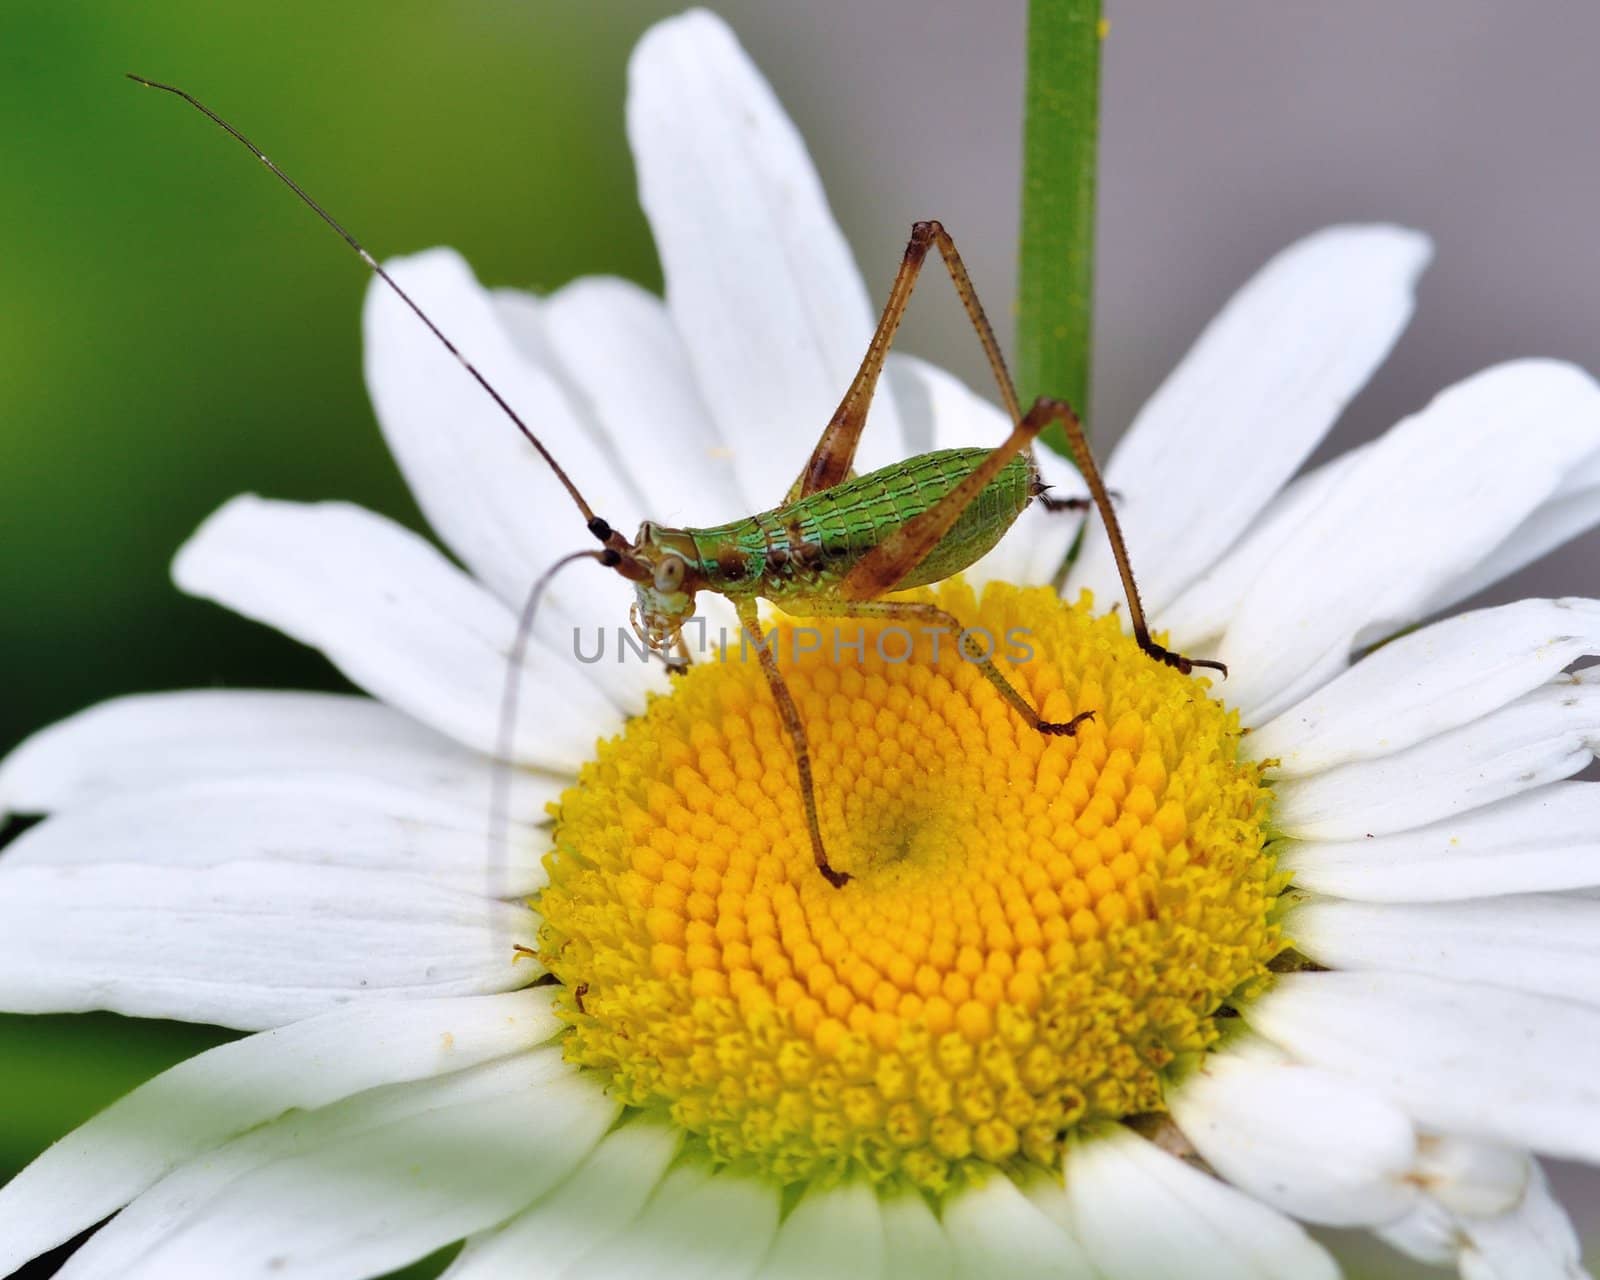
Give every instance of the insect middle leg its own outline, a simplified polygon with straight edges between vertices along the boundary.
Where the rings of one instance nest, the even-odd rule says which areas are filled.
[[[969,631],[949,612],[931,604],[905,601],[850,601],[820,598],[786,602],[785,609],[819,618],[857,618],[919,623],[947,630],[955,634],[964,656],[975,665],[1000,695],[1033,730],[1048,736],[1073,736],[1079,725],[1094,717],[1094,711],[1080,712],[1067,721],[1045,720],[994,662],[991,654],[984,651]]]
[[[803,806],[815,864],[826,880],[836,888],[842,887],[852,877],[831,867],[821,835],[808,740],[798,709],[777,665],[775,656],[763,633],[754,601],[748,599],[735,603],[741,628],[756,646],[758,657],[794,750]]]

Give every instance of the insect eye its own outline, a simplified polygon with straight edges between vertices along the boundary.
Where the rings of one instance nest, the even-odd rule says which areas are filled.
[[[675,592],[681,588],[686,574],[686,566],[682,558],[670,554],[658,564],[654,576],[654,584],[657,590],[664,592]]]

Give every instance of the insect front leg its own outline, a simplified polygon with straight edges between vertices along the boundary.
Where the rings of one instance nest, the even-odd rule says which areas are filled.
[[[964,656],[975,665],[1000,695],[1034,731],[1050,736],[1073,736],[1079,725],[1093,717],[1094,711],[1081,712],[1065,722],[1047,721],[998,667],[989,653],[984,652],[972,635],[952,614],[931,604],[901,601],[845,601],[828,599],[786,602],[785,609],[821,618],[854,618],[912,622],[947,629],[956,635]]]
[[[841,887],[853,877],[830,867],[821,834],[807,736],[796,705],[776,663],[776,659],[763,634],[754,601],[746,600],[736,603],[741,628],[754,643],[765,675],[794,750],[806,820],[816,866],[827,881],[836,888]]]

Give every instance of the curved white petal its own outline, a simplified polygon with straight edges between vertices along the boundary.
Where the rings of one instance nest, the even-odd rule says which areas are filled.
[[[908,433],[916,442],[911,449],[925,451],[971,447],[993,447],[1008,435],[1011,426],[1002,410],[973,392],[966,384],[937,366],[909,355],[890,355],[885,374],[895,390]],[[965,577],[977,587],[992,579],[1021,584],[1052,582],[1084,519],[1073,512],[1052,513],[1036,502],[1023,512],[997,546],[966,571]],[[1071,462],[1046,446],[1038,446],[1033,453],[1042,479],[1054,496],[1079,497],[1087,494],[1086,484]]]
[[[228,780],[163,788],[144,796],[129,794],[55,817],[25,832],[6,851],[6,866],[66,867],[73,864],[130,863],[169,867],[213,867],[237,860],[309,864],[416,876],[463,893],[493,897],[528,896],[547,882],[541,859],[549,844],[548,834],[516,819],[501,833],[490,800],[486,774],[479,793],[469,799],[442,798],[390,783],[306,775],[285,775],[277,778]]]
[[[1513,1209],[1521,1201],[1538,1166],[1525,1149],[1448,1134],[1424,1132],[1418,1142],[1417,1186],[1448,1212],[1468,1217],[1492,1217]]]
[[[483,806],[490,789],[491,761],[379,702],[359,696],[281,691],[192,690],[122,697],[94,706],[34,734],[0,763],[0,812],[51,812],[196,782],[275,780],[311,776],[332,780],[393,785],[431,799]],[[531,770],[511,770],[512,812],[525,821],[541,821],[545,804],[570,782],[563,775]]]
[[[174,1018],[254,1030],[277,1026],[357,1001],[488,993],[521,987],[538,974],[531,960],[517,961],[513,945],[536,946],[537,919],[527,908],[452,890],[420,877],[307,864],[236,861],[213,867],[127,865],[0,866],[0,1008],[15,1012],[74,1012],[102,1009],[134,1016]]]
[[[759,1274],[761,1261],[770,1248],[778,1229],[779,1195],[765,1180],[727,1169],[714,1177],[696,1163],[678,1166],[668,1174],[638,1218],[563,1271],[563,1280],[618,1280],[622,1277],[648,1276],[662,1280],[746,1280]]]
[[[522,1280],[551,1280],[612,1236],[626,1231],[662,1180],[681,1145],[683,1134],[668,1124],[638,1121],[626,1124],[607,1135],[573,1175],[505,1225],[470,1239],[444,1274],[446,1280],[499,1280],[514,1276]]]
[[[1583,674],[1562,677],[1473,722],[1384,757],[1342,765],[1313,776],[1287,780],[1275,786],[1274,826],[1284,834],[1299,839],[1346,840],[1413,829],[1514,796],[1570,776],[1587,766],[1600,744],[1600,681]]]
[[[1493,1186],[1493,1195],[1477,1197],[1478,1202],[1464,1204],[1452,1170],[1442,1169],[1427,1173],[1422,1181],[1426,1192],[1410,1215],[1379,1228],[1378,1235],[1402,1252],[1426,1262],[1457,1265],[1464,1280],[1580,1280],[1588,1274],[1581,1266],[1577,1238],[1565,1213],[1551,1195],[1539,1163],[1517,1152],[1448,1139],[1444,1146],[1503,1157],[1496,1162],[1515,1178]]]
[[[1526,1192],[1513,1209],[1491,1217],[1458,1219],[1458,1230],[1464,1238],[1458,1260],[1462,1280],[1586,1280],[1588,1273],[1581,1264],[1579,1242],[1568,1216],[1550,1193],[1545,1176],[1536,1161],[1531,1163],[1531,1175]]]
[[[1461,577],[1445,585],[1423,611],[1424,615],[1439,612],[1526,566],[1600,523],[1600,451],[1567,473],[1554,493],[1501,542],[1491,553]]]
[[[1529,600],[1446,619],[1384,645],[1324,687],[1250,734],[1242,744],[1252,759],[1275,759],[1276,778],[1300,777],[1354,761],[1388,755],[1480,717],[1543,684],[1580,657],[1600,652],[1600,601],[1570,598],[1553,600]]]
[[[722,439],[730,446],[751,512],[781,503],[859,366],[872,331],[873,316],[860,275],[831,213],[803,142],[768,85],[721,19],[698,9],[655,25],[636,46],[630,65],[627,126],[639,176],[640,199],[655,236],[666,282],[666,300]],[[863,473],[906,456],[892,388],[880,384],[856,464]]]
[[[488,395],[392,292],[374,279],[362,314],[367,385],[385,438],[429,523],[448,547],[506,603],[519,606],[537,576],[561,554],[595,544],[578,509],[546,463]],[[642,514],[617,465],[588,433],[570,400],[550,376],[519,354],[490,297],[454,251],[436,249],[388,262],[385,269],[412,296],[525,421],[602,517],[627,532]],[[570,579],[552,589],[559,599]]]
[[[1415,281],[1432,253],[1427,237],[1395,226],[1331,226],[1281,251],[1226,305],[1136,418],[1106,467],[1107,484],[1125,495],[1119,515],[1148,608],[1156,614],[1220,557],[1287,482],[1389,351],[1413,313]],[[1118,580],[1104,531],[1094,521],[1071,580],[1107,602],[1117,596]]]
[[[1296,906],[1285,919],[1285,931],[1308,957],[1330,968],[1428,974],[1600,1004],[1600,901],[1541,894],[1442,903],[1386,904],[1314,899]]]
[[[1452,1215],[1431,1197],[1422,1196],[1410,1212],[1395,1220],[1372,1229],[1376,1237],[1404,1255],[1434,1266],[1448,1266],[1454,1261],[1458,1237],[1456,1221]]]
[[[1446,901],[1600,885],[1600,785],[1587,782],[1559,782],[1419,828],[1377,837],[1334,841],[1286,842],[1278,848],[1279,866],[1294,873],[1296,885],[1323,894],[1375,902],[1415,902]]]
[[[445,1076],[375,1087],[312,1111],[291,1111],[278,1120],[255,1129],[197,1159],[186,1162],[135,1199],[73,1254],[61,1274],[69,1280],[122,1280],[135,1265],[203,1217],[206,1206],[247,1175],[304,1151],[355,1140],[385,1127],[405,1124],[429,1113],[448,1114],[451,1108],[497,1099],[513,1087],[534,1088],[570,1072],[556,1051],[534,1050]],[[203,1269],[196,1274],[213,1275],[217,1271]]]
[[[562,1181],[591,1152],[619,1110],[595,1083],[561,1062],[558,1048],[513,1057],[410,1089],[428,1096],[428,1104],[372,1105],[371,1095],[320,1112],[287,1118],[249,1145],[253,1160],[233,1164],[226,1149],[192,1192],[192,1199],[121,1273],[125,1280],[156,1280],[187,1275],[316,1277],[320,1280],[357,1280],[385,1272],[505,1218]]]
[[[1245,533],[1206,571],[1169,604],[1150,617],[1153,629],[1167,632],[1173,646],[1185,652],[1214,648],[1254,583],[1292,532],[1304,524],[1371,446],[1362,445],[1295,479],[1268,505]]]
[[[921,1194],[910,1190],[900,1190],[884,1196],[881,1204],[885,1253],[884,1280],[949,1280],[954,1267],[950,1244],[932,1210]]]
[[[1395,1219],[1408,1210],[1418,1193],[1411,1178],[1417,1163],[1417,1138],[1410,1120],[1392,1105],[1345,1078],[1307,1066],[1267,1062],[1226,1050],[1209,1055],[1201,1068],[1167,1096],[1173,1118],[1209,1165],[1235,1186],[1283,1212],[1303,1220],[1338,1226],[1365,1226]]]
[[[875,1189],[863,1180],[854,1179],[829,1188],[808,1190],[784,1220],[771,1251],[760,1270],[761,1280],[813,1280],[818,1276],[848,1276],[853,1280],[881,1280],[885,1270],[885,1227]]]
[[[1324,972],[1282,975],[1270,992],[1240,1008],[1250,1026],[1303,1061],[1349,1075],[1389,1098],[1419,1121],[1440,1129],[1589,1160],[1600,1158],[1600,1009],[1557,998],[1412,974]]]
[[[543,299],[506,289],[495,294],[496,307],[527,355],[542,354],[576,403],[588,410],[606,436],[611,452],[629,475],[647,518],[666,524],[707,526],[750,514],[733,473],[732,457],[694,380],[683,343],[662,300],[629,281],[609,276],[578,279]]]
[[[1524,360],[1495,366],[1439,394],[1426,409],[1397,425],[1371,446],[1316,508],[1280,545],[1236,610],[1217,656],[1230,665],[1229,696],[1248,723],[1260,723],[1277,714],[1347,665],[1357,643],[1379,639],[1417,618],[1438,590],[1483,558],[1557,489],[1571,466],[1600,447],[1600,388],[1580,369],[1554,361]]]
[[[206,521],[178,554],[173,573],[181,589],[217,602],[319,649],[356,684],[472,748],[491,753],[497,750],[506,670],[517,624],[515,613],[455,568],[422,539],[377,516],[347,504],[294,505],[246,496],[232,500]],[[589,670],[566,651],[534,641],[526,658],[513,756],[518,762],[572,771],[592,754],[595,740],[620,730],[623,715],[586,677]]]
[[[1182,1276],[1192,1280],[1335,1280],[1339,1272],[1332,1259],[1294,1223],[1262,1203],[1193,1168],[1122,1127],[1113,1127],[1077,1142],[1066,1159],[1066,1191],[1078,1235],[1095,1266],[1107,1277]]]
[[[522,1050],[548,1039],[558,1028],[546,989],[500,995],[391,1002],[340,1010],[217,1047],[173,1067],[121,1099],[51,1147],[0,1190],[0,1271],[5,1273],[99,1221],[183,1163],[293,1109],[313,1110],[377,1086],[447,1074]]]
[[[1091,1280],[1097,1274],[1079,1242],[1028,1198],[1008,1176],[994,1175],[981,1184],[951,1193],[942,1208],[942,1223],[953,1255],[955,1280],[989,1280],[1000,1275],[1012,1280]]]

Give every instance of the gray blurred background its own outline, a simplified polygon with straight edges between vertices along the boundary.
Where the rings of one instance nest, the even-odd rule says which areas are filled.
[[[365,277],[329,235],[200,120],[119,80],[125,69],[180,81],[228,113],[384,255],[444,242],[462,248],[488,282],[549,289],[580,273],[615,272],[660,285],[622,139],[622,90],[626,52],[647,23],[681,6],[643,1],[274,4],[270,9],[181,0],[132,6],[112,0],[8,0],[0,10],[0,241],[7,247],[0,271],[0,651],[9,672],[0,706],[0,751],[40,724],[120,691],[201,684],[339,686],[324,662],[287,641],[175,594],[165,576],[172,549],[218,503],[245,487],[288,498],[350,497],[417,525],[416,513],[384,454],[361,388],[357,323]],[[1439,247],[1411,329],[1319,457],[1372,436],[1450,382],[1503,357],[1545,353],[1600,369],[1600,164],[1599,6],[1577,0],[1108,0],[1094,423],[1104,447],[1231,292],[1278,247],[1329,221],[1388,218],[1429,230]],[[1018,209],[1023,0],[816,0],[804,5],[732,0],[720,5],[806,134],[874,295],[882,296],[914,218],[939,217],[951,228],[1007,337]],[[97,1106],[217,1033],[103,1019],[0,1019],[0,1178]],[[902,342],[986,387],[983,365],[950,292],[942,286],[920,293]],[[1600,535],[1591,534],[1492,594],[1600,594]],[[1591,1240],[1600,1230],[1600,1181],[1568,1174]]]

